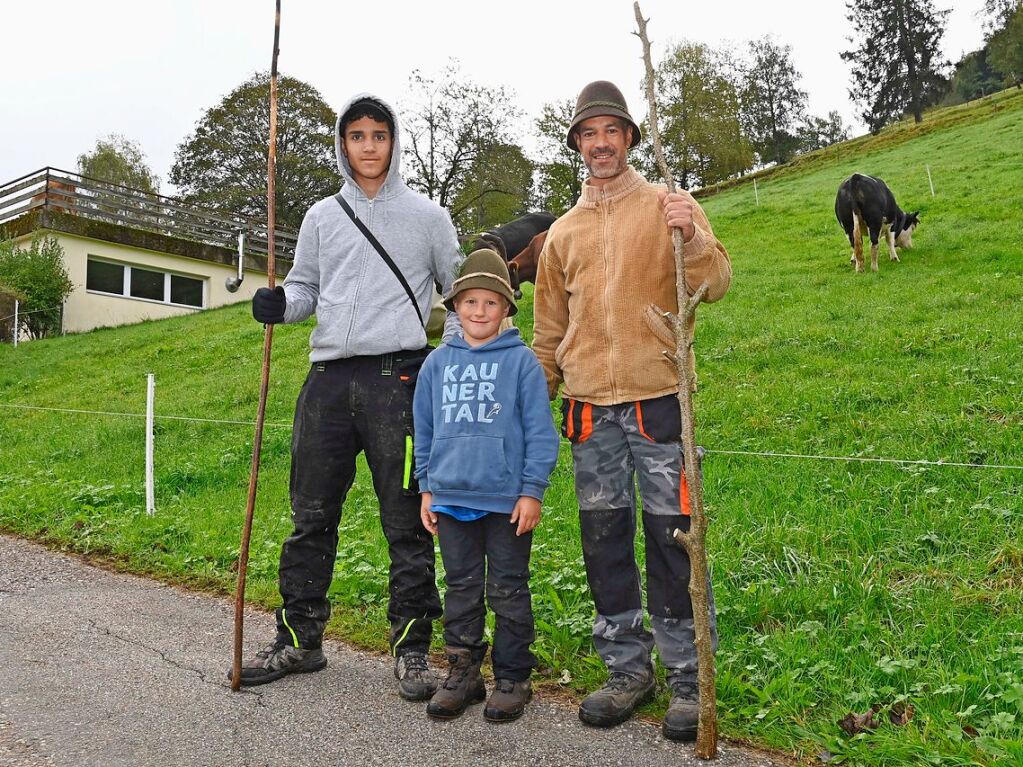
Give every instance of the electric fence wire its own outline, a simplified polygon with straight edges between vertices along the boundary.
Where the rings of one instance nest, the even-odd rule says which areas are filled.
[[[909,459],[869,456],[838,456],[760,451],[752,451],[705,448],[705,454],[805,460],[818,460],[842,462],[878,463],[950,468],[986,469],[1000,470],[1023,471],[1023,465],[971,463],[956,462],[941,460]],[[145,414],[42,407],[16,404],[0,403],[0,408],[96,415],[146,418]],[[231,425],[255,426],[255,422],[222,419],[200,418],[170,415],[154,415],[156,419]],[[281,428],[291,428],[292,424],[288,423],[266,422],[264,425]]]

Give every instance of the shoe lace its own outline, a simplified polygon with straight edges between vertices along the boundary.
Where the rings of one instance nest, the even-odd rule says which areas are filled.
[[[674,697],[690,700],[698,700],[699,695],[699,691],[697,683],[689,681],[675,681],[670,684]]]
[[[463,684],[471,669],[471,663],[462,664],[453,662],[449,669],[447,677],[442,685],[446,689],[456,689]]]
[[[604,686],[605,688],[617,691],[622,691],[628,688],[633,679],[629,675],[619,672],[612,672],[609,676],[607,681]]]
[[[404,657],[404,664],[407,672],[424,672],[428,670],[428,663],[425,654],[417,653],[407,653]]]

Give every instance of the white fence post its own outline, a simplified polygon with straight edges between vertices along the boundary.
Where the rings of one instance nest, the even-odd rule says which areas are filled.
[[[18,346],[19,326],[19,301],[16,299],[14,303],[14,312],[13,335],[13,345],[15,349]]]
[[[145,458],[145,471],[146,511],[149,516],[153,516],[155,512],[153,469],[153,439],[154,415],[155,375],[150,372],[147,376],[147,400],[146,423]]]
[[[930,188],[930,192],[933,199],[935,197],[935,193],[930,169],[929,164],[925,166],[927,171],[928,179]]]
[[[759,195],[757,185],[757,181],[755,177],[753,180],[756,201],[756,205],[759,206]]]

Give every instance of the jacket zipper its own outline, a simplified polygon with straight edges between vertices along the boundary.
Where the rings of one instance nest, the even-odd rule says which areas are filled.
[[[345,356],[350,356],[351,344],[351,338],[357,316],[357,310],[359,297],[366,270],[360,267],[359,273],[359,277],[353,298],[351,315],[343,352]],[[365,221],[367,227],[372,227],[373,199],[368,199],[368,204],[369,212]],[[363,245],[362,249],[363,253],[362,258],[364,262],[368,254],[367,250],[370,246],[368,241],[360,233],[360,237],[363,241]],[[358,213],[357,208],[353,207],[358,218]]]
[[[613,371],[612,326],[612,304],[610,296],[612,292],[608,246],[609,210],[605,191],[602,187],[600,194],[601,198],[601,213],[603,218],[602,227],[602,248],[604,259],[605,283],[605,293],[604,297],[605,307],[605,319],[607,350],[607,361],[608,379],[612,402],[617,402],[616,390]]]

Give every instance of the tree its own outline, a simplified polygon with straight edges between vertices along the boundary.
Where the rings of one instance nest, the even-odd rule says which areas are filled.
[[[177,148],[169,179],[181,191],[186,202],[225,209],[240,215],[266,220],[267,157],[269,138],[269,74],[258,73],[232,91],[217,105],[208,110],[197,124],[195,133],[187,137]],[[335,115],[314,87],[294,78],[281,75],[278,79],[278,115],[276,149],[276,221],[278,226],[297,230],[306,211],[314,202],[336,192],[340,182],[334,148]]]
[[[559,217],[575,204],[581,195],[582,184],[585,177],[585,167],[580,154],[566,145],[566,139],[574,114],[574,103],[567,99],[559,102],[545,104],[540,117],[535,122],[539,140],[538,186],[537,193],[539,207]]]
[[[848,139],[849,135],[849,128],[845,124],[838,110],[832,110],[826,117],[812,116],[807,117],[797,129],[797,133],[800,153],[823,148]]]
[[[988,49],[986,45],[981,49],[967,54],[957,63],[950,81],[949,92],[944,103],[957,104],[966,102],[1001,89],[1002,76],[992,68],[988,60]]]
[[[1006,25],[1012,15],[1023,6],[1023,0],[984,0],[983,6],[977,15],[984,16],[984,27],[991,33]]]
[[[1007,84],[1014,84],[1019,88],[1023,82],[1023,5],[1017,3],[1016,9],[1011,11],[1002,27],[994,32],[987,42],[988,59],[993,68],[1003,75]]]
[[[790,46],[776,44],[768,35],[750,43],[751,60],[744,69],[741,95],[743,124],[761,163],[774,162],[781,164],[791,159],[799,144],[798,127],[806,112],[807,93],[797,86],[801,76],[793,64]]]
[[[406,159],[407,183],[450,211],[454,219],[461,214],[454,201],[473,184],[469,175],[480,173],[483,156],[495,146],[513,146],[511,126],[521,113],[511,104],[512,94],[504,88],[483,86],[463,77],[456,61],[451,61],[436,79],[425,76],[418,69],[411,74],[408,95],[403,104],[404,126],[403,150]],[[498,187],[481,189],[474,187],[485,196],[495,194],[515,194],[514,189]]]
[[[661,121],[661,138],[668,164],[673,170],[677,184],[686,189],[711,184],[747,170],[752,166],[753,150],[741,128],[738,90],[733,80],[733,70],[726,52],[714,50],[705,45],[683,42],[668,51],[657,67],[656,84]],[[656,174],[648,140],[641,152],[641,164],[652,178]]]
[[[534,165],[524,154],[521,148],[513,144],[500,144],[489,145],[480,153],[464,175],[450,208],[453,221],[457,230],[464,233],[483,231],[491,227],[503,224],[525,213],[531,196]]]
[[[144,153],[138,144],[118,134],[112,134],[98,140],[94,149],[78,156],[77,163],[79,174],[103,181],[155,194],[159,192],[160,180],[149,167]]]
[[[858,43],[856,47],[840,54],[845,61],[852,63],[852,84],[849,93],[853,100],[862,106],[860,115],[873,133],[907,113],[912,114],[916,123],[921,122],[924,109],[937,101],[943,93],[946,83],[942,73],[947,66],[940,53],[940,44],[949,10],[940,11],[935,9],[933,0],[847,0],[847,19],[858,31]]]
[[[51,237],[34,237],[28,249],[21,249],[11,241],[0,242],[0,284],[22,301],[19,311],[19,328],[15,332],[26,332],[29,338],[37,339],[59,332],[63,303],[74,288],[64,264],[64,252],[58,241]]]

